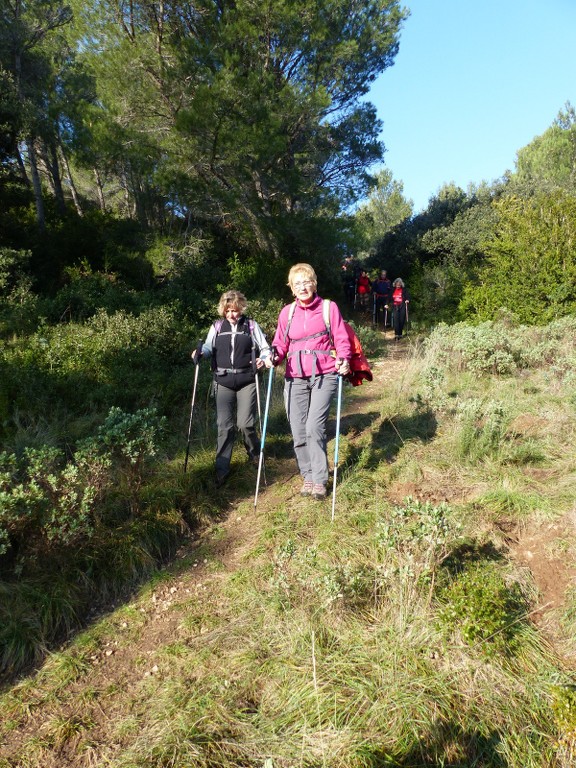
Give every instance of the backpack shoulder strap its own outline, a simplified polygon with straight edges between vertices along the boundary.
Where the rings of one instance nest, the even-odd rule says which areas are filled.
[[[323,319],[330,339],[332,339],[331,333],[330,316],[330,299],[323,299]]]
[[[285,343],[288,338],[288,334],[291,323],[295,312],[296,306],[296,300],[290,306],[287,322],[283,339]]]
[[[248,332],[250,336],[251,342],[251,363],[253,371],[256,371],[256,343],[254,335],[255,321],[251,318],[247,318]]]
[[[212,371],[216,372],[216,361],[215,356],[216,344],[216,340],[221,331],[224,320],[224,318],[220,317],[214,321],[213,326],[215,332],[214,336],[212,340],[212,346],[211,365]]]

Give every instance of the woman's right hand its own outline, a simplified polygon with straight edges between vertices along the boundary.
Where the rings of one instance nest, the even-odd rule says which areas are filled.
[[[273,347],[272,353],[265,359],[265,364],[267,368],[271,368],[277,366],[280,360]]]

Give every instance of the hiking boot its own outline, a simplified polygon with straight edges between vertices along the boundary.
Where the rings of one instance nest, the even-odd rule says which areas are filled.
[[[300,491],[300,495],[304,497],[311,496],[313,491],[314,483],[310,480],[304,480],[303,484]]]
[[[322,500],[326,498],[326,488],[324,484],[317,484],[313,484],[311,495],[316,500]]]
[[[219,488],[220,487],[224,484],[227,479],[229,475],[229,471],[218,471],[217,469],[216,474],[216,484]]]

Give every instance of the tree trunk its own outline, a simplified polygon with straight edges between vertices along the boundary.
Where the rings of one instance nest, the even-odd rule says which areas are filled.
[[[22,179],[28,188],[31,186],[30,180],[27,173],[24,161],[18,145],[16,148],[16,158]]]
[[[77,214],[81,217],[84,215],[71,173],[70,167],[62,145],[60,144],[59,148],[63,166],[66,177],[66,180],[69,186],[72,198]]]
[[[104,215],[106,212],[106,207],[103,189],[99,173],[97,168],[93,169],[97,190],[100,208],[101,211]]]
[[[130,195],[128,186],[128,182],[126,170],[125,166],[123,166],[121,172],[121,184],[124,192],[124,196],[125,216],[131,216]]]
[[[40,178],[37,163],[33,138],[31,136],[26,140],[26,144],[30,166],[31,175],[36,207],[38,228],[41,232],[45,232],[45,214],[42,191]]]
[[[56,145],[51,142],[49,148],[49,169],[53,182],[54,191],[59,212],[64,215],[66,211],[66,207],[58,157]]]

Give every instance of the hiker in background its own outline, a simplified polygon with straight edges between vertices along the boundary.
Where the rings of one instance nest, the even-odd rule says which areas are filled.
[[[379,319],[379,315],[382,314],[384,318],[384,326],[388,323],[387,312],[391,299],[391,294],[392,290],[391,281],[388,279],[386,270],[382,270],[377,280],[373,282],[372,287],[374,306],[374,323],[377,324]]]
[[[393,325],[395,336],[395,340],[400,340],[407,318],[407,308],[410,298],[404,282],[401,278],[396,278],[392,284],[392,297]]]
[[[270,349],[263,332],[258,323],[246,317],[247,299],[240,291],[230,290],[221,295],[218,307],[220,318],[211,325],[201,349],[201,356],[211,357],[218,429],[215,467],[217,483],[222,484],[229,473],[236,428],[240,431],[249,460],[256,465],[260,452],[260,444],[256,429],[257,394],[256,372],[263,367],[270,354]],[[194,362],[198,362],[196,349],[192,355]]]
[[[341,271],[341,277],[344,296],[348,304],[353,307],[355,295],[356,283],[356,278],[354,270],[354,262],[352,257],[347,257],[342,264]]]
[[[345,376],[350,373],[350,341],[341,313],[335,302],[325,302],[317,295],[317,276],[310,264],[298,263],[289,270],[288,283],[296,301],[281,310],[273,343],[276,355],[273,361],[269,359],[265,365],[275,365],[286,359],[284,399],[293,439],[294,450],[303,483],[300,493],[318,500],[325,499],[329,472],[327,453],[326,426],[332,400],[337,391],[339,374]]]
[[[371,282],[365,269],[362,269],[360,275],[357,280],[357,285],[356,290],[360,305],[365,309],[368,305],[368,301],[371,290]]]

